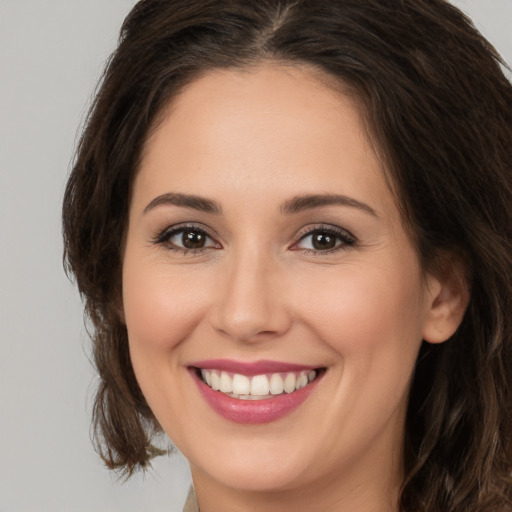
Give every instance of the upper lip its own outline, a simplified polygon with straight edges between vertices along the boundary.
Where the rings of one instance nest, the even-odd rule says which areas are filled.
[[[206,369],[217,370],[249,376],[272,373],[296,372],[313,370],[319,368],[318,366],[305,365],[301,364],[268,360],[260,360],[252,362],[231,360],[232,359],[211,359],[207,360],[203,360],[190,363],[188,366],[200,369]]]

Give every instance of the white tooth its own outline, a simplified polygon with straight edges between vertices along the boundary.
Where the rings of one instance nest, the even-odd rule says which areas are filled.
[[[201,375],[204,381],[210,386],[211,386],[211,378],[210,373],[209,371],[205,369],[201,369]]]
[[[274,373],[276,374],[273,374],[270,380],[269,389],[270,387],[270,393],[273,395],[278,395],[283,393],[284,387],[284,383],[282,378],[280,374]]]
[[[296,390],[298,390],[304,387],[308,384],[308,378],[306,373],[304,372],[301,373],[301,374],[297,376],[296,386]]]
[[[249,378],[243,375],[238,374],[234,374],[232,381],[232,386],[234,394],[243,395],[250,395],[250,390],[251,384]]]
[[[309,372],[308,377],[308,381],[311,382],[316,378],[316,371],[313,370]]]
[[[287,393],[291,393],[295,391],[296,383],[296,378],[294,374],[292,373],[288,373],[285,378],[284,381],[284,391]]]
[[[211,388],[217,391],[220,389],[220,377],[218,373],[214,371],[212,371],[211,374]]]
[[[252,378],[251,383],[251,388],[250,393],[251,395],[264,396],[269,394],[269,383],[268,379],[266,375],[257,375]]]
[[[228,393],[232,392],[233,388],[232,387],[232,380],[230,376],[225,372],[221,372],[220,381],[220,391],[224,393]]]

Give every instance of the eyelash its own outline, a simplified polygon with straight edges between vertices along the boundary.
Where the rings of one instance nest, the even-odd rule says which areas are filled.
[[[200,227],[196,225],[191,224],[187,225],[182,225],[169,228],[158,234],[153,240],[154,245],[160,245],[165,246],[166,249],[186,255],[191,255],[200,254],[213,247],[189,248],[176,246],[170,242],[173,237],[181,233],[190,232],[194,232],[204,236],[216,243],[214,238],[204,227]]]
[[[357,239],[350,233],[346,230],[329,225],[321,225],[313,228],[310,228],[304,233],[299,236],[299,240],[293,244],[292,248],[307,238],[316,234],[329,235],[334,237],[341,241],[340,243],[336,244],[333,248],[324,250],[308,249],[292,249],[295,250],[301,250],[306,254],[312,254],[321,256],[348,249],[357,245]]]
[[[195,255],[203,253],[208,250],[213,248],[217,249],[221,248],[214,238],[205,228],[191,224],[176,226],[165,230],[154,237],[153,244],[165,246],[168,250],[186,255]],[[324,255],[330,254],[353,247],[357,245],[357,239],[347,231],[330,225],[324,226],[320,225],[309,229],[300,235],[297,241],[291,246],[291,250],[296,251],[301,251],[305,254]],[[188,231],[203,235],[220,247],[211,246],[196,248],[179,247],[169,242],[172,238]],[[316,234],[327,235],[332,236],[341,241],[332,248],[323,250],[313,249],[295,248],[299,243]]]

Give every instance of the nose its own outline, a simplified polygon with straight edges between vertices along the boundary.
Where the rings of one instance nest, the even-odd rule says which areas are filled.
[[[237,257],[234,256],[226,262],[218,277],[218,290],[215,296],[215,303],[211,310],[211,324],[216,331],[235,340],[249,342],[260,341],[280,336],[287,332],[291,324],[291,313],[287,304],[286,291],[282,286],[282,273],[277,262],[272,263],[268,258],[259,257],[255,254]]]

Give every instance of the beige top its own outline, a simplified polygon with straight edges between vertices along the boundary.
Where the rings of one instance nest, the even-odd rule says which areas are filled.
[[[200,512],[198,503],[196,495],[193,487],[191,486],[189,490],[189,491],[185,505],[184,504],[183,512]]]

